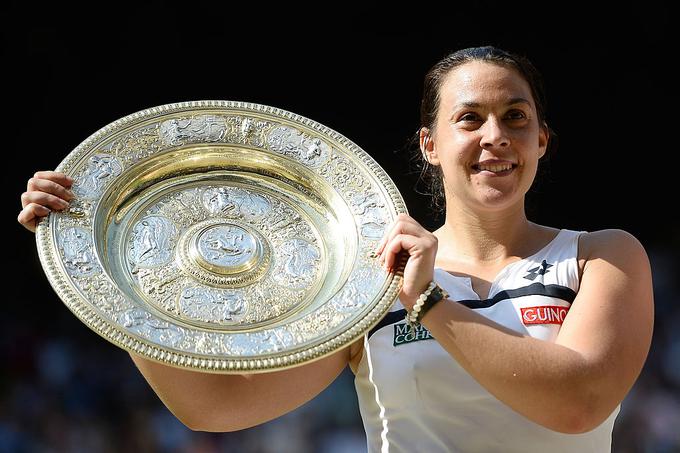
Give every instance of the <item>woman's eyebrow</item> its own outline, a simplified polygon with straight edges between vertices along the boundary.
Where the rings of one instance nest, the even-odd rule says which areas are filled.
[[[510,99],[507,103],[507,105],[511,105],[520,103],[524,103],[530,105],[532,104],[527,99],[519,97],[518,97]]]
[[[454,105],[454,109],[465,108],[477,108],[483,105],[479,102],[469,101],[463,101]],[[532,104],[526,99],[521,97],[510,98],[506,103],[506,105],[512,105],[520,103],[524,103],[530,105]]]

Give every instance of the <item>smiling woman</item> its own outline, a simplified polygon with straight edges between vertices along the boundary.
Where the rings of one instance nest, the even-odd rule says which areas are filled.
[[[650,266],[645,250],[633,236],[621,230],[582,232],[537,225],[525,215],[525,197],[534,180],[539,161],[549,152],[555,138],[546,121],[545,101],[538,74],[529,61],[491,46],[459,50],[438,62],[426,76],[421,115],[420,148],[432,186],[433,204],[445,211],[445,225],[431,233],[409,216],[402,213],[386,232],[376,252],[386,269],[395,273],[406,259],[400,295],[385,317],[358,342],[320,360],[283,371],[245,375],[219,375],[176,369],[132,354],[133,361],[167,407],[190,428],[207,431],[233,431],[257,425],[293,410],[325,389],[348,364],[356,374],[355,383],[370,452],[403,451],[601,452],[610,450],[612,429],[621,403],[638,376],[648,352],[652,335],[653,303]],[[74,195],[67,189],[73,182],[56,172],[38,172],[29,182],[18,221],[31,230],[50,209],[61,210]]]
[[[408,438],[428,439],[428,451],[451,449],[458,451],[610,451],[612,429],[620,404],[640,372],[651,342],[653,310],[651,276],[647,255],[637,240],[619,229],[591,233],[552,228],[533,223],[525,217],[525,197],[535,178],[538,164],[554,142],[546,120],[543,91],[537,71],[527,60],[492,47],[459,50],[435,64],[426,77],[421,113],[420,148],[431,185],[433,206],[445,201],[445,224],[431,234],[409,217],[400,218],[384,240],[380,251],[388,269],[394,265],[398,253],[409,253],[398,312],[423,312],[411,347],[400,351],[400,367],[388,354],[398,343],[388,330],[389,321],[384,321],[363,344],[369,364],[369,385],[357,385],[363,411],[380,417],[363,417],[370,439],[381,439],[374,449],[390,444],[407,450]],[[441,284],[450,296],[444,303],[427,298],[419,310],[418,296],[431,280]],[[411,400],[425,401],[423,412],[414,418]],[[414,339],[431,335],[437,342],[418,342]],[[413,432],[416,418],[424,431]]]
[[[450,54],[432,67],[425,77],[423,97],[421,104],[421,122],[420,139],[425,163],[422,176],[429,186],[432,206],[435,210],[443,210],[445,198],[442,167],[432,162],[426,151],[432,149],[432,136],[442,121],[443,128],[456,126],[458,132],[478,130],[485,123],[482,119],[483,108],[486,108],[486,115],[492,113],[491,119],[505,123],[511,129],[525,130],[525,124],[538,126],[542,135],[537,137],[542,140],[547,140],[543,153],[552,155],[557,142],[557,135],[546,123],[546,99],[540,74],[528,60],[522,57],[486,47],[468,49]],[[500,84],[501,80],[489,79],[485,88],[483,78],[471,77],[470,68],[466,71],[456,71],[457,75],[452,75],[453,69],[471,62],[485,62],[494,64],[486,69],[490,71],[511,70],[521,73],[520,80],[509,80],[515,91],[505,93],[506,99],[498,99],[501,93],[494,84]],[[474,170],[482,170],[479,166],[484,165],[495,174],[502,173],[508,166],[517,167],[518,163],[494,157],[472,163]],[[481,90],[487,95],[486,105],[482,104],[483,99],[471,99],[472,90],[476,88]],[[500,104],[501,112],[488,112],[492,102]],[[459,91],[450,93],[452,89],[457,90],[455,82],[464,82]],[[531,122],[531,115],[536,117],[536,122]],[[456,97],[446,96],[447,92]],[[493,127],[493,122],[486,127]]]

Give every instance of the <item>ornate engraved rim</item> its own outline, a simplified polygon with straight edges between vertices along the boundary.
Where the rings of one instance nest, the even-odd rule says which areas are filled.
[[[380,299],[351,327],[338,335],[302,351],[290,353],[286,352],[266,358],[220,358],[163,348],[146,339],[124,330],[103,316],[86,301],[65,275],[63,265],[59,260],[54,235],[55,215],[51,214],[40,222],[37,228],[36,240],[40,261],[53,289],[69,309],[85,324],[108,341],[128,351],[149,359],[177,367],[217,373],[242,372],[267,372],[289,368],[321,358],[346,346],[366,333],[385,315],[397,297],[401,288],[404,262],[398,267],[398,271],[387,278],[388,283]],[[305,117],[273,107],[251,103],[228,101],[206,100],[168,104],[146,109],[124,117],[104,127],[87,138],[62,161],[56,170],[69,174],[97,143],[103,139],[133,124],[172,113],[222,108],[248,111],[276,116],[302,125],[328,137],[340,144],[366,167],[377,178],[388,197],[395,215],[407,212],[405,204],[394,183],[379,165],[362,149],[338,132]]]

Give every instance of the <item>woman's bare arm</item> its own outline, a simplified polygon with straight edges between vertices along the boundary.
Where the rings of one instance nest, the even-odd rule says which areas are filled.
[[[555,343],[540,340],[514,332],[457,303],[440,303],[434,306],[422,322],[443,347],[482,385],[500,400],[533,421],[556,431],[574,433],[589,431],[603,422],[623,399],[639,375],[650,347],[653,323],[653,301],[651,271],[646,253],[637,240],[623,231],[609,230],[583,235],[579,255],[586,260],[579,291],[563,324]]]
[[[172,413],[189,428],[199,431],[223,432],[243,429],[260,424],[292,411],[317,395],[333,382],[350,361],[350,346],[329,356],[311,363],[286,370],[273,372],[242,375],[235,375],[204,373],[176,368],[156,362],[131,354],[133,361],[155,392]]]

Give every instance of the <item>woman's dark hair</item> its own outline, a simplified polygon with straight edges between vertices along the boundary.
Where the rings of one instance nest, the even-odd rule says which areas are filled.
[[[433,131],[435,125],[440,102],[441,87],[446,75],[455,68],[471,61],[481,61],[495,64],[517,70],[528,83],[536,106],[539,125],[546,124],[546,97],[541,75],[530,61],[526,58],[491,46],[461,49],[448,55],[432,66],[425,76],[421,106],[421,127]],[[441,166],[429,165],[422,157],[419,149],[418,156],[422,166],[421,177],[428,187],[431,198],[431,207],[435,213],[441,213],[445,205],[445,199]],[[550,135],[545,155],[553,154],[557,144],[557,135],[548,127]]]

